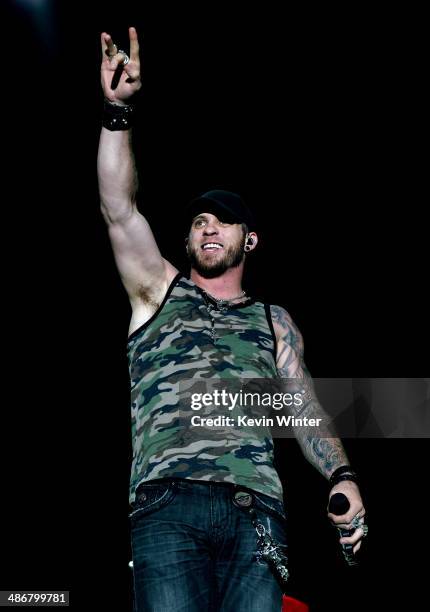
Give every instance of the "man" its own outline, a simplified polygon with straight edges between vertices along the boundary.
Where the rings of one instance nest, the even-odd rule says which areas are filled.
[[[107,224],[116,263],[132,307],[128,346],[132,404],[133,460],[130,491],[132,539],[136,609],[148,612],[214,610],[257,611],[280,610],[282,593],[278,580],[285,568],[285,516],[281,483],[273,464],[273,442],[267,432],[247,432],[235,425],[227,429],[184,427],[178,420],[178,387],[182,381],[221,379],[297,379],[305,392],[301,417],[324,415],[314,395],[311,379],[303,361],[303,339],[287,312],[282,307],[265,305],[248,297],[241,287],[246,257],[259,244],[252,214],[237,194],[213,189],[192,201],[184,214],[188,222],[186,247],[192,268],[189,280],[161,255],[151,229],[136,207],[137,180],[131,146],[130,131],[135,110],[130,101],[141,87],[138,37],[134,28],[129,29],[130,57],[116,47],[108,33],[101,34],[102,58],[101,75],[105,104],[98,159],[98,173],[102,212]],[[330,521],[342,528],[358,527],[352,537],[340,539],[359,550],[364,532],[364,510],[355,476],[338,438],[314,438],[305,427],[295,434],[307,459],[331,482],[330,496],[343,492],[349,503],[349,511],[339,516],[329,513]]]

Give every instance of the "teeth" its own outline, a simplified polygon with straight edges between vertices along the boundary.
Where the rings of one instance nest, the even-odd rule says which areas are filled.
[[[204,245],[202,247],[204,250],[210,248],[216,248],[220,249],[223,247],[220,244],[216,243],[208,243]]]

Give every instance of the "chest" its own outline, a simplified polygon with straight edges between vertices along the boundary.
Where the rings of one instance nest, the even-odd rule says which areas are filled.
[[[162,312],[147,330],[144,338],[137,344],[133,353],[133,361],[142,360],[161,369],[168,369],[171,374],[182,369],[193,376],[218,376],[271,377],[276,376],[275,347],[275,339],[267,319],[264,304],[254,303],[248,306],[224,311],[209,307],[204,302],[197,299],[174,300],[166,304]]]

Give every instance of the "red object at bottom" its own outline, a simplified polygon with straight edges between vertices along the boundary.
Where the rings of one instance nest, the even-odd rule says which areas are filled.
[[[308,605],[298,600],[288,596],[283,595],[283,599],[282,612],[309,612],[309,608]]]

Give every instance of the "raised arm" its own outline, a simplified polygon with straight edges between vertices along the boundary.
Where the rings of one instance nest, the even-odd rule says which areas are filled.
[[[103,123],[109,126],[101,129],[97,164],[101,210],[107,225],[116,263],[123,283],[128,293],[133,310],[131,331],[151,316],[163,298],[170,283],[177,271],[170,263],[163,259],[149,225],[143,215],[137,210],[136,199],[138,181],[132,148],[130,121],[133,97],[141,88],[139,48],[137,33],[134,28],[129,28],[130,54],[129,62],[124,52],[120,52],[107,32],[101,35],[102,60],[101,65],[101,82],[105,100],[105,117],[111,116],[116,120]],[[121,123],[123,115],[128,123]]]
[[[279,377],[291,379],[300,379],[300,388],[304,390],[303,396],[304,402],[300,409],[300,417],[321,418],[323,423],[328,421],[328,417],[316,397],[313,382],[304,362],[304,347],[302,335],[286,310],[278,306],[271,306],[271,314],[277,341],[277,369]],[[297,440],[305,457],[327,480],[340,467],[349,465],[348,458],[339,437],[330,437],[329,433],[323,437],[316,437],[311,428],[303,427],[297,427],[294,431]],[[358,487],[354,481],[345,479],[331,488],[329,498],[336,493],[343,493],[348,498],[350,505],[349,511],[343,515],[328,514],[329,519],[338,527],[350,529],[352,520],[357,514],[359,518],[364,517],[365,511]],[[352,537],[340,539],[341,543],[354,544],[354,553],[360,548],[363,535],[363,529],[357,529]]]

